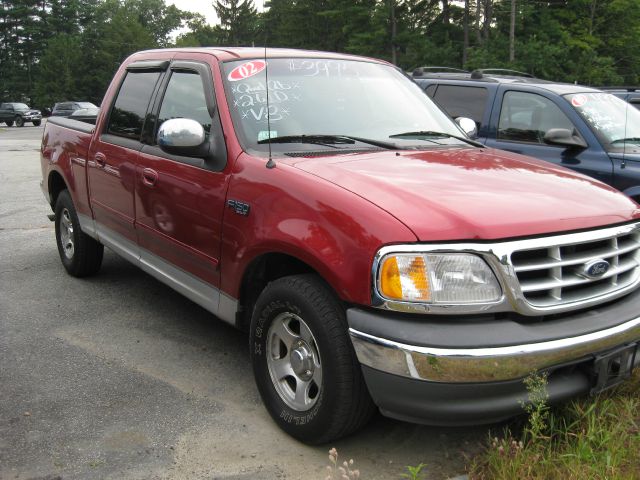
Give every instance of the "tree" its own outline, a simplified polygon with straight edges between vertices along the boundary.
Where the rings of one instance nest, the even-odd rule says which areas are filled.
[[[38,75],[35,85],[34,100],[36,105],[51,107],[58,101],[78,99],[80,92],[78,86],[78,72],[82,71],[82,53],[80,36],[63,34],[51,39],[39,64]]]
[[[219,19],[219,27],[221,44],[238,46],[243,45],[253,45],[255,42],[255,34],[257,33],[258,17],[253,0],[216,0],[214,7]]]

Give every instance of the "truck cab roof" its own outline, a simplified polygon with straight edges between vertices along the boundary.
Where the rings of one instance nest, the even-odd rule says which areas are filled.
[[[221,61],[231,61],[244,59],[267,58],[317,58],[342,60],[353,59],[363,60],[363,56],[358,56],[324,51],[263,47],[188,47],[184,48],[158,49],[142,51],[135,54],[135,59],[139,60],[149,54],[164,53],[171,57],[171,54],[192,52],[201,53],[207,53],[213,55]],[[387,64],[388,62],[372,58],[366,58],[372,62]]]

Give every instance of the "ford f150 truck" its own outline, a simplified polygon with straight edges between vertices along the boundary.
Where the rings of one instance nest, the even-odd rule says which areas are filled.
[[[330,53],[288,50],[205,48],[156,50],[134,54],[122,64],[106,94],[95,125],[52,117],[45,127],[41,150],[43,191],[54,212],[56,241],[62,264],[71,275],[82,277],[98,272],[105,245],[225,321],[249,333],[250,354],[258,390],[275,422],[294,437],[309,443],[324,443],[357,430],[377,408],[390,417],[430,424],[474,424],[492,422],[519,414],[528,395],[523,381],[532,371],[546,375],[549,400],[556,402],[608,388],[629,377],[640,356],[640,206],[604,183],[551,164],[476,144],[399,70],[383,61]]]

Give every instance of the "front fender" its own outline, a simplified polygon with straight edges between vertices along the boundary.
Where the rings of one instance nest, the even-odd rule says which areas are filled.
[[[223,224],[222,269],[222,289],[234,298],[239,298],[241,284],[244,273],[253,260],[267,253],[281,253],[297,258],[311,267],[326,281],[343,300],[360,304],[369,304],[371,299],[371,269],[373,258],[378,249],[385,244],[415,242],[416,236],[397,219],[366,200],[333,184],[281,162],[273,169],[266,169],[263,159],[242,155],[236,163],[229,188],[228,199],[243,202],[249,206],[248,215],[242,215],[229,208],[225,209]]]

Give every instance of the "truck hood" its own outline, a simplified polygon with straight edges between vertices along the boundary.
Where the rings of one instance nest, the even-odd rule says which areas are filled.
[[[295,167],[329,181],[366,199],[394,216],[411,229],[421,241],[481,240],[528,236],[591,228],[625,222],[640,218],[640,207],[631,200],[607,185],[575,172],[524,156],[492,149],[460,148],[456,147],[430,151],[391,151],[296,159]]]

